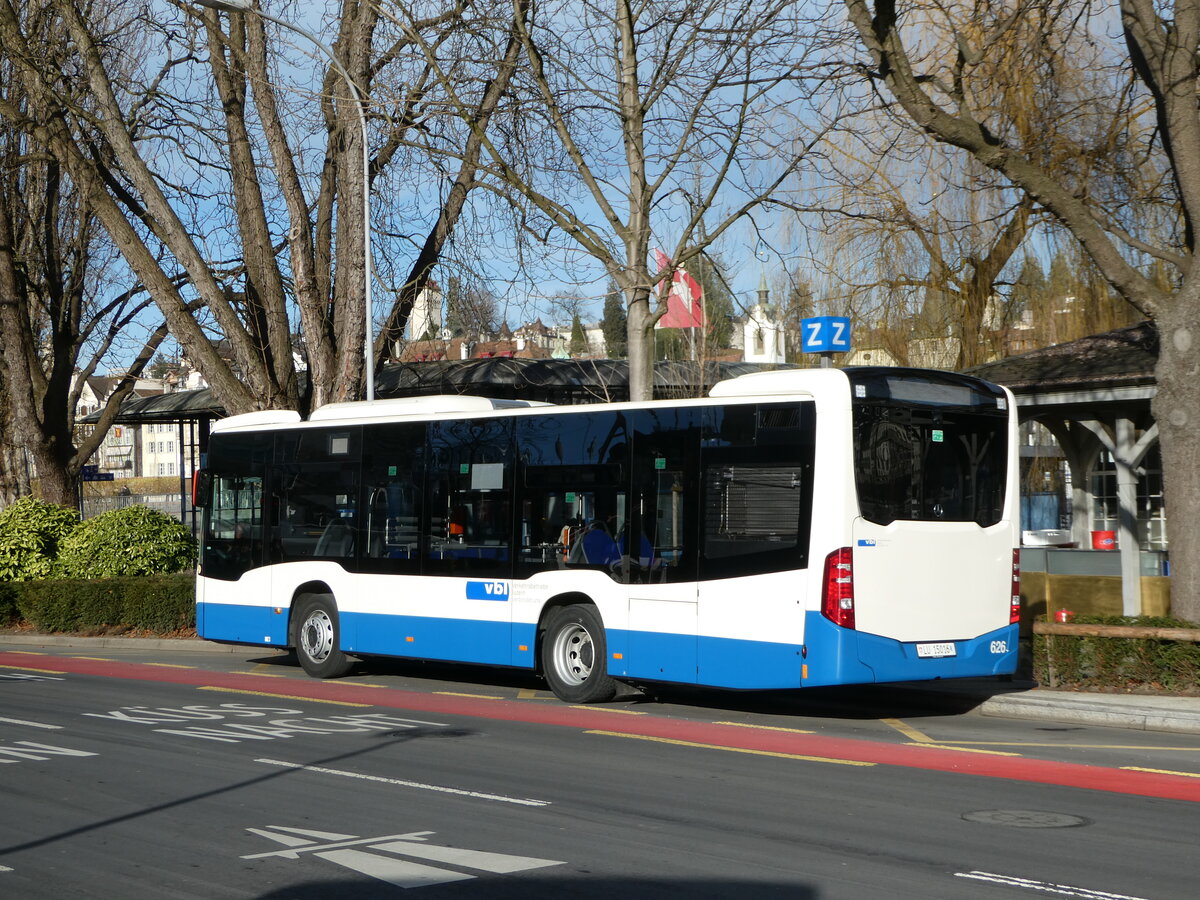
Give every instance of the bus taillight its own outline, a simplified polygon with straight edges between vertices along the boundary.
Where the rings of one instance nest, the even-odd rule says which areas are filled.
[[[1012,585],[1010,609],[1010,624],[1019,624],[1021,613],[1020,578],[1020,551],[1018,547],[1013,550],[1012,575]]]
[[[831,552],[825,559],[822,601],[822,614],[836,625],[851,629],[855,627],[852,551],[848,546]]]

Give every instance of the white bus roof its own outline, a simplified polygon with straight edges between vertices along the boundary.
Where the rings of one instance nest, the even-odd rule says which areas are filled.
[[[590,405],[557,407],[553,404],[536,401],[498,399],[469,395],[431,395],[404,398],[330,403],[315,410],[306,421],[315,424],[366,422],[383,419],[392,420],[408,418],[428,419],[520,409],[551,408],[580,412],[596,406]],[[719,382],[710,389],[709,397],[734,399],[798,397],[810,397],[845,387],[847,374],[837,369],[792,369],[747,374]],[[298,412],[286,410],[267,410],[234,416],[213,422],[213,432],[288,426],[302,424]],[[624,402],[602,406],[625,409],[644,407],[645,403]],[[691,400],[655,401],[650,406],[696,403],[699,397]]]
[[[837,385],[845,385],[848,377],[843,370],[830,368],[823,369],[791,369],[750,373],[719,382],[713,386],[709,393],[710,397],[734,397],[794,395],[810,395],[815,390],[828,390]]]
[[[416,417],[424,419],[501,410],[553,406],[553,404],[533,401],[497,399],[468,395],[434,395],[405,398],[392,398],[367,402],[357,401],[326,404],[313,412],[307,421],[313,423],[328,423]],[[213,433],[233,430],[296,425],[302,422],[298,412],[290,410],[266,410],[233,416],[214,422],[212,428]]]

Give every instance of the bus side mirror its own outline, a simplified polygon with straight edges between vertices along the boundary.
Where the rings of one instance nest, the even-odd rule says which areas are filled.
[[[192,484],[192,504],[194,508],[207,508],[210,502],[211,490],[211,474],[206,468],[194,472]]]

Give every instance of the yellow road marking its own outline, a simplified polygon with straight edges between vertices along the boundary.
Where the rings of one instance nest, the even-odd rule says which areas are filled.
[[[521,689],[518,693],[518,699],[539,699],[539,691],[531,689]]]
[[[882,722],[899,731],[911,740],[917,743],[934,743],[933,739],[923,733],[917,729],[897,719],[889,718],[883,718]]]
[[[9,651],[4,651],[4,652],[13,654],[42,656],[49,655],[44,652],[36,651],[29,651],[11,650]]]
[[[340,680],[339,684],[371,688],[383,688],[387,686],[375,683],[367,683],[354,681]],[[278,676],[282,678],[287,676]]]
[[[804,734],[811,734],[815,733],[814,731],[789,728],[785,727],[762,725],[748,723],[728,721],[719,721],[712,723],[718,725],[740,727],[789,733]]]
[[[734,752],[771,757],[863,767],[871,767],[877,764],[870,762],[821,757],[716,745],[650,736],[598,730],[587,730],[586,734],[626,738],[694,748]]]
[[[1128,767],[1120,767],[1124,770],[1145,772],[1155,774],[1162,774],[1186,777],[1195,778],[1200,778],[1200,773],[1185,772],[1150,768],[1126,766]]]
[[[0,665],[0,668],[7,669],[12,669],[22,671],[30,671],[45,674],[64,675],[69,673],[62,671],[30,667],[28,666],[6,665]]]
[[[643,711],[587,705],[572,705],[567,708],[590,711],[595,711],[618,714],[635,715],[646,715],[647,713]]]
[[[85,656],[72,656],[71,658],[83,660],[96,661],[114,661],[110,658],[106,658]]]
[[[440,695],[479,699],[499,700],[506,699],[502,696],[494,695],[486,695],[471,693],[443,691],[435,691],[433,694]]]
[[[174,664],[150,662],[144,664],[148,666],[182,669],[193,669],[197,667],[178,664]]]
[[[905,745],[934,749],[950,750],[958,752],[1017,757],[1023,754],[1002,751],[973,748],[934,743],[927,741],[920,741],[910,742]]]
[[[281,673],[269,672],[262,672],[251,670],[251,671],[239,673],[242,674],[257,677],[280,678],[286,678],[290,676]]]
[[[311,702],[362,708],[369,708],[372,704],[366,704],[332,700],[320,698],[305,697],[276,693],[235,689],[217,686],[210,686],[206,685],[197,687],[201,690],[269,697],[287,700]]]
[[[980,746],[1046,748],[1078,749],[1123,750],[1166,751],[1195,752],[1200,751],[1200,747],[1176,747],[1133,745],[1116,745],[1013,741],[1007,742],[947,740],[940,743],[950,744]]]

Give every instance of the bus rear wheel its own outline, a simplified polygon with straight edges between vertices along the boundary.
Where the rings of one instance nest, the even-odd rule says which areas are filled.
[[[318,678],[334,678],[347,673],[354,662],[340,650],[340,633],[336,604],[331,594],[302,596],[297,605],[295,648],[301,666],[308,675]]]
[[[589,703],[610,700],[616,693],[618,683],[607,674],[607,650],[603,625],[595,608],[587,605],[571,605],[553,611],[547,621],[541,645],[541,664],[544,677],[553,693],[563,701],[575,703]]]

